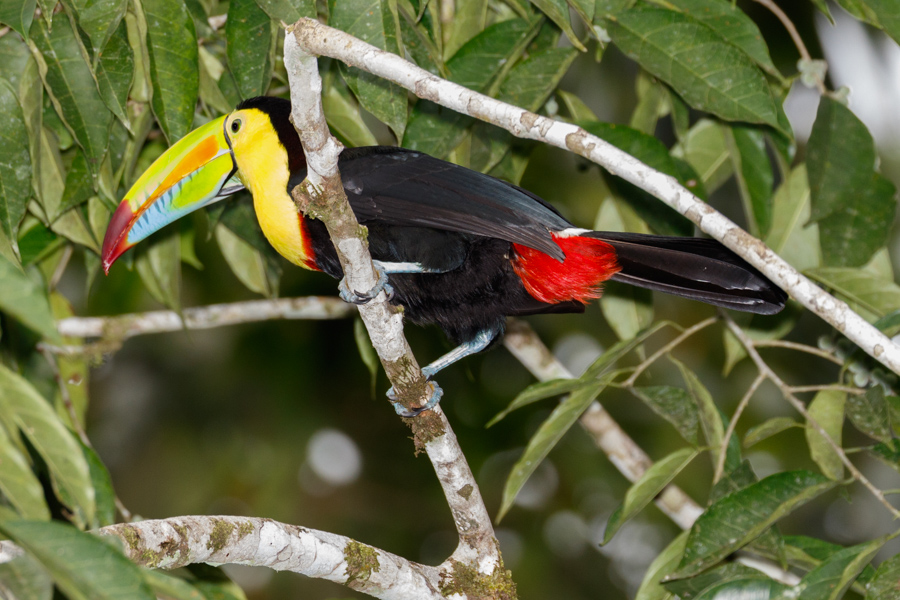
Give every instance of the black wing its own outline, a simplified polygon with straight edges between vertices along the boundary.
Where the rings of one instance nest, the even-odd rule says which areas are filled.
[[[559,260],[565,259],[563,252],[549,234],[573,226],[545,201],[525,190],[487,175],[414,151],[396,147],[371,146],[343,150],[340,158],[339,167],[350,204],[360,222],[409,227],[425,227],[502,239],[541,251]],[[305,171],[292,174],[290,188],[299,183],[306,175]]]

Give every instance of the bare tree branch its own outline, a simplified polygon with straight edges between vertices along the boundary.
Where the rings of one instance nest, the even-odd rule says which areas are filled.
[[[308,166],[308,179],[294,190],[294,198],[301,210],[320,219],[325,223],[338,254],[350,290],[371,290],[376,284],[376,275],[364,235],[346,198],[337,165],[338,156],[342,147],[330,134],[321,105],[321,81],[315,56],[300,48],[290,30],[285,37],[284,57],[292,98],[292,119],[303,144]],[[444,413],[438,407],[410,421],[417,447],[424,450],[431,460],[441,484],[460,538],[459,545],[446,564],[455,574],[457,565],[463,564],[472,572],[501,583],[514,594],[514,586],[503,568],[491,521],[474,477]],[[382,290],[372,301],[358,306],[361,316],[398,399],[407,408],[424,404],[433,390],[432,384],[425,380],[403,334],[402,313],[391,306]]]
[[[313,296],[272,300],[260,300],[211,305],[184,309],[182,318],[174,311],[155,311],[106,317],[71,317],[57,321],[57,328],[63,337],[98,338],[121,341],[137,335],[193,329],[206,329],[236,324],[281,319],[341,319],[353,314],[354,308],[335,297],[317,297]]]
[[[572,124],[560,122],[494,99],[440,78],[393,54],[380,50],[345,33],[309,19],[301,19],[292,28],[293,36],[305,51],[334,58],[398,84],[419,97],[504,128],[518,137],[537,140],[572,152],[590,160],[663,201],[696,224],[701,230],[722,242],[749,262],[807,308],[822,318],[894,372],[900,374],[900,348],[841,301],[824,291],[758,240],[684,188],[672,177],[655,170],[601,139]]]
[[[422,565],[340,535],[277,522],[270,519],[228,516],[185,516],[112,525],[99,530],[99,534],[117,537],[123,541],[126,555],[137,564],[148,567],[172,569],[196,563],[233,564],[268,567],[280,571],[289,571],[346,585],[351,588],[385,600],[411,600],[444,598],[441,588],[441,569]],[[12,555],[16,549],[4,547],[0,549]]]

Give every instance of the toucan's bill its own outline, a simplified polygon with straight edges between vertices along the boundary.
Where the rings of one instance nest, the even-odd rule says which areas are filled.
[[[220,117],[198,128],[180,140],[159,157],[131,188],[111,218],[102,247],[102,265],[106,274],[115,260],[130,248],[164,226],[190,213],[243,189],[243,185],[235,175],[237,169],[228,134],[225,130],[226,117]]]

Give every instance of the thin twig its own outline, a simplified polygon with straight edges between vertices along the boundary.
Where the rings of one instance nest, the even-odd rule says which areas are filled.
[[[63,254],[52,275],[48,283],[48,290],[55,290],[73,254],[74,245],[69,244],[64,247]]]
[[[788,349],[807,353],[830,361],[839,366],[843,366],[844,362],[839,358],[828,352],[815,347],[804,344],[782,340],[754,340],[754,346],[758,348],[766,347],[770,347]]]
[[[622,387],[633,387],[639,376],[657,360],[664,355],[668,353],[688,338],[707,327],[713,324],[717,321],[717,317],[710,317],[686,329],[678,336],[666,344],[645,360],[639,364],[629,378],[622,382]]]
[[[739,340],[761,373],[779,388],[785,398],[827,442],[850,472],[854,478],[870,491],[875,498],[888,509],[894,518],[900,518],[900,511],[888,502],[883,493],[867,479],[849,459],[841,447],[809,413],[804,403],[795,396],[791,387],[782,380],[761,357],[754,346],[752,341],[747,335],[728,315],[723,312],[723,318],[729,328]]]
[[[749,403],[750,400],[761,384],[765,380],[765,376],[761,373],[759,373],[739,403],[724,435],[723,440],[716,465],[713,479],[713,483],[717,482],[721,479],[724,469],[729,441],[735,430],[738,420]]]
[[[806,47],[794,24],[781,8],[771,0],[754,0],[758,3],[764,6],[772,12],[779,20],[788,32],[799,52],[802,60],[808,62],[812,60],[811,56]],[[822,80],[817,77],[816,80],[817,88],[821,94],[825,94],[827,91]]]
[[[205,329],[228,325],[282,319],[309,319],[313,320],[346,318],[356,313],[355,308],[336,297],[313,297],[286,298],[274,300],[260,300],[210,305],[184,309],[183,318],[173,311],[154,311],[106,317],[72,317],[60,320],[56,326],[61,335],[82,338],[101,338],[120,341],[137,335],[195,329]]]
[[[93,448],[91,443],[76,412],[66,383],[62,377],[55,355],[47,348],[43,344],[39,343],[37,347],[46,360],[50,367],[60,393],[60,397],[70,419],[72,427],[82,442],[88,447]]]

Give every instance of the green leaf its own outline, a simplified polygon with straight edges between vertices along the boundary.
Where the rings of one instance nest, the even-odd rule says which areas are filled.
[[[649,326],[653,319],[653,306],[652,293],[648,290],[625,285],[612,285],[607,284],[599,303],[604,317],[619,339],[629,339],[633,337],[641,330]]]
[[[738,589],[752,580],[761,581],[768,581],[766,575],[760,571],[736,562],[727,563],[699,574],[691,578],[668,582],[663,584],[666,589],[683,600],[692,600],[709,595],[714,590],[725,584],[732,583],[737,583]],[[743,598],[739,594],[735,598]],[[750,597],[755,599],[755,595]]]
[[[609,374],[598,380],[575,391],[560,403],[532,437],[522,455],[513,467],[504,487],[502,502],[498,515],[499,521],[511,507],[519,491],[537,467],[588,407],[606,387],[612,378]]]
[[[679,534],[650,564],[636,593],[635,600],[671,600],[675,597],[661,584],[662,579],[676,568],[682,557],[689,532],[685,531]]]
[[[108,147],[110,127],[113,117],[100,95],[94,75],[85,59],[84,48],[69,23],[61,19],[51,32],[47,31],[45,21],[35,21],[32,27],[31,36],[33,54],[38,61],[42,78],[57,112],[81,148],[85,151],[92,174],[97,175]]]
[[[226,261],[231,269],[241,282],[250,290],[268,297],[273,297],[275,293],[274,285],[267,271],[264,255],[259,250],[231,231],[228,227],[220,223],[215,229],[216,239]]]
[[[115,115],[124,126],[130,130],[130,124],[127,114],[126,104],[135,73],[135,63],[133,53],[128,40],[126,23],[121,23],[109,39],[99,56],[95,72],[101,96],[106,105]]]
[[[6,521],[0,524],[0,531],[7,535],[43,565],[52,576],[57,586],[72,600],[153,600],[154,596],[142,577],[141,570],[109,542],[60,522]]]
[[[185,5],[179,0],[143,0],[143,11],[147,26],[147,49],[149,57],[149,73],[152,86],[152,109],[167,139],[171,145],[191,130],[199,92],[198,46],[193,21]]]
[[[888,179],[877,173],[872,173],[870,182],[866,187],[856,190],[848,197],[849,201],[818,221],[824,266],[860,267],[866,264],[878,250],[887,245],[896,209],[896,188]]]
[[[374,399],[375,396],[375,388],[377,379],[379,363],[379,359],[370,339],[368,333],[362,320],[358,318],[354,320],[354,338],[362,361],[369,371],[371,379],[371,394]]]
[[[258,4],[276,23],[282,21],[290,25],[303,17],[316,18],[316,8],[314,0],[256,0]]]
[[[151,569],[147,569],[142,571],[145,582],[149,585],[157,596],[161,596],[168,599],[179,600],[206,600],[211,597],[205,595],[190,583],[178,577],[169,574],[161,570]],[[224,600],[224,596],[216,596],[216,600]]]
[[[115,515],[116,508],[115,504],[116,498],[110,474],[99,456],[94,449],[82,444],[82,448],[89,468],[91,480],[95,495],[96,511],[96,524],[92,528],[109,526],[116,522]]]
[[[329,0],[330,20],[329,24],[383,50],[397,54],[401,53],[398,37],[396,14],[392,9],[389,0]],[[402,88],[381,78],[354,68],[347,68],[341,63],[342,73],[347,83],[363,107],[391,128],[398,140],[403,138],[407,122],[407,92]]]
[[[541,21],[536,19],[532,24],[520,19],[511,19],[491,26],[464,45],[447,63],[448,79],[475,91],[486,93],[491,86],[506,70],[510,69],[533,37],[537,34]],[[422,151],[438,157],[446,157],[461,141],[473,119],[426,101],[419,101],[413,109],[401,146]]]
[[[753,575],[737,578],[711,586],[695,597],[695,600],[714,600],[718,598],[752,598],[756,600],[779,600],[784,598],[784,594],[791,589],[787,586],[762,575]]]
[[[890,557],[880,564],[873,577],[866,586],[866,598],[869,600],[898,600],[900,597],[900,584],[900,553]]]
[[[808,411],[810,418],[818,423],[837,445],[841,445],[844,410],[847,393],[833,390],[823,390],[818,392],[808,407]],[[820,468],[825,475],[834,480],[839,480],[843,478],[844,466],[839,456],[820,432],[807,421],[806,428],[806,436],[812,458]]]
[[[772,190],[774,181],[774,175],[766,150],[764,133],[759,129],[735,126],[730,129],[733,148],[730,154],[733,161],[739,189],[748,219],[751,224],[751,232],[757,237],[765,237],[771,226],[773,206]]]
[[[610,35],[614,43],[627,55],[635,60],[646,70],[668,84],[692,107],[712,113],[726,120],[765,124],[780,130],[777,107],[764,76],[756,65],[740,50],[720,37],[716,32],[687,14],[639,3],[608,22]]]
[[[710,505],[728,495],[744,489],[759,481],[748,460],[742,460],[735,465],[727,462],[725,473],[714,485],[710,492],[708,501]],[[783,538],[775,525],[766,530],[750,543],[750,549],[764,556],[774,557],[782,564],[786,564],[786,559]],[[736,440],[733,436],[729,441],[729,450],[736,444]]]
[[[487,21],[488,2],[484,0],[458,0],[455,4],[455,10],[452,21],[445,24],[445,33],[447,25],[450,27],[449,38],[444,45],[444,59],[450,59],[462,46],[476,35],[485,29]]]
[[[14,244],[17,237],[19,226],[25,214],[26,205],[32,194],[32,167],[28,132],[24,123],[24,116],[18,101],[16,92],[8,81],[0,78],[0,227],[7,238]]]
[[[15,87],[19,86],[20,79],[28,63],[33,58],[29,49],[28,44],[16,35],[7,35],[0,38],[0,76],[8,81]],[[16,0],[10,0],[12,1],[21,4]],[[42,104],[36,108],[42,108]]]
[[[853,310],[859,313],[865,318],[872,321],[885,315],[900,306],[900,287],[892,281],[883,279],[865,270],[845,267],[824,267],[805,271],[808,276],[829,288],[847,302]]]
[[[582,122],[578,124],[588,132],[597,136],[655,169],[679,179],[680,172],[664,144],[656,138],[628,126],[599,122]],[[617,178],[611,178],[611,184],[647,224],[658,233],[669,235],[690,235],[693,231],[693,224],[676,211],[642,190]]]
[[[101,51],[105,52],[105,46],[119,26],[125,14],[128,4],[127,0],[65,0],[64,4],[72,8],[79,26],[84,30],[91,42],[91,54],[95,57],[101,56]]]
[[[568,112],[570,120],[574,122],[585,121],[598,121],[598,119],[591,109],[576,95],[560,89],[556,92],[558,96],[563,102]]]
[[[677,366],[680,372],[692,399],[697,406],[700,423],[708,443],[714,453],[719,453],[724,439],[724,427],[722,423],[722,418],[709,392],[694,373],[681,362],[669,356],[669,360]]]
[[[578,37],[573,28],[569,16],[569,6],[565,0],[531,0],[531,2],[563,31],[572,45],[580,51],[585,52],[586,48]]]
[[[871,186],[876,157],[873,139],[864,124],[846,107],[824,95],[820,101],[816,117],[807,146],[807,165],[812,204],[812,220],[817,221],[854,202],[858,192]]]
[[[158,234],[141,248],[135,258],[135,266],[145,285],[155,299],[174,311],[179,312],[181,308],[181,275],[180,236],[176,227]]]
[[[744,437],[743,444],[746,449],[762,441],[789,429],[796,427],[802,427],[802,425],[790,417],[775,417],[749,429]]]
[[[535,383],[518,394],[508,406],[497,414],[486,424],[486,428],[495,425],[513,411],[538,401],[569,393],[586,385],[586,383],[580,379],[557,379],[548,381]],[[592,385],[589,381],[587,385]]]
[[[741,490],[728,495],[715,502],[693,525],[679,569],[671,577],[675,579],[690,577],[704,570],[753,540],[778,520],[795,509],[835,486],[837,483],[815,473],[800,470],[774,474]]]
[[[882,387],[877,386],[867,390],[865,394],[850,394],[846,406],[847,415],[856,428],[870,437],[883,442],[888,442],[892,437],[888,407]]]
[[[33,330],[47,338],[57,342],[61,341],[53,320],[45,290],[33,280],[6,259],[0,256],[0,280],[3,284],[0,288],[0,310],[9,314]]]
[[[651,136],[655,133],[659,119],[668,113],[669,105],[667,101],[669,93],[667,88],[655,78],[648,76],[645,72],[641,71],[638,76],[636,85],[638,100],[630,116],[629,126]]]
[[[605,372],[621,358],[625,356],[637,348],[652,335],[661,329],[673,323],[667,321],[657,321],[653,325],[642,331],[632,339],[619,341],[608,349],[587,368],[581,378],[584,381],[589,381],[595,379]]]
[[[880,443],[871,448],[872,454],[880,459],[889,466],[900,472],[900,439],[895,438],[886,443]]]
[[[38,562],[26,554],[4,563],[0,563],[0,587],[9,593],[12,600],[53,600],[53,582],[49,574],[41,566]]]
[[[268,88],[274,67],[274,45],[276,40],[274,24],[270,18],[257,4],[255,0],[231,0],[225,28],[228,62],[242,96],[245,99],[263,95]]]
[[[669,2],[698,21],[711,28],[722,38],[739,49],[756,63],[760,67],[769,74],[778,79],[782,78],[781,74],[773,64],[765,41],[758,27],[747,15],[734,4],[717,0],[669,0]]]
[[[894,39],[898,43],[900,43],[900,11],[898,11],[896,3],[892,0],[863,0],[871,11],[875,13],[880,24],[886,33]]]
[[[631,388],[632,393],[644,402],[656,413],[671,423],[685,440],[694,446],[699,445],[698,427],[699,423],[699,414],[697,406],[692,400],[686,390],[672,386],[647,386]]]
[[[346,144],[351,147],[377,145],[377,140],[360,115],[359,107],[342,81],[333,78],[330,82],[325,84],[324,91],[322,97],[323,107],[329,127]]]
[[[86,156],[76,148],[74,157],[66,175],[65,188],[62,199],[54,212],[46,215],[53,222],[65,212],[86,202],[94,193],[93,184]]]
[[[697,172],[704,187],[708,193],[712,193],[722,185],[733,173],[733,164],[730,158],[730,152],[726,139],[726,127],[720,123],[707,119],[700,119],[671,151],[673,156],[685,160]]]
[[[61,501],[70,508],[76,521],[83,526],[92,522],[95,513],[94,494],[88,467],[80,446],[70,431],[63,426],[50,404],[21,376],[0,364],[0,410],[12,415],[15,422],[47,465],[54,488]]]
[[[800,600],[838,600],[854,582],[862,571],[891,536],[886,536],[838,551],[825,560],[821,564],[806,575],[797,586],[799,593],[796,597]]]
[[[655,498],[698,454],[699,450],[692,448],[683,448],[654,463],[629,489],[622,504],[610,516],[606,526],[602,544],[607,544],[623,524],[635,516]]]
[[[804,270],[819,267],[821,263],[818,225],[808,223],[811,212],[810,203],[810,195],[805,164],[800,164],[789,174],[776,191],[772,203],[772,224],[765,239],[766,245],[797,269]]]
[[[5,428],[0,425],[0,491],[2,495],[16,510],[24,519],[45,520],[50,519],[50,512],[44,497],[43,489],[37,477],[32,471],[28,461],[6,432]]]
[[[0,0],[0,23],[5,24],[9,26],[23,37],[27,39],[34,15],[36,4],[35,0]]]
[[[497,99],[534,112],[540,110],[569,68],[578,53],[570,48],[554,48],[533,53],[514,67],[504,78],[497,95]],[[509,150],[515,138],[510,134],[488,123],[478,122],[473,129],[470,168],[484,172],[488,171],[496,165]]]

